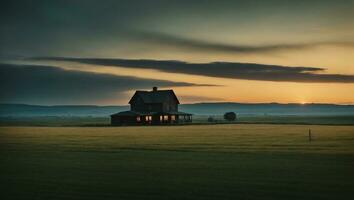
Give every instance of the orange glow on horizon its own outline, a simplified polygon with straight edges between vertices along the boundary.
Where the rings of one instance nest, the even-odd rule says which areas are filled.
[[[82,64],[71,62],[45,62],[53,66],[60,67],[67,70],[77,70],[89,72],[118,75],[123,76],[132,76],[142,78],[199,84],[209,84],[218,86],[202,86],[172,87],[180,99],[181,103],[210,102],[226,102],[255,103],[268,103],[272,102],[285,103],[308,103],[306,102],[323,103],[350,104],[354,103],[354,92],[349,92],[354,90],[354,84],[350,83],[343,84],[341,83],[304,83],[245,80],[222,78],[209,77],[205,76],[176,73],[169,73],[151,69],[138,69],[110,66],[99,66],[88,64]],[[126,104],[134,91],[127,91],[124,97],[120,96],[115,99],[108,99],[103,102],[98,102],[101,104]],[[37,61],[30,64],[42,64]],[[348,72],[353,69],[347,69]]]

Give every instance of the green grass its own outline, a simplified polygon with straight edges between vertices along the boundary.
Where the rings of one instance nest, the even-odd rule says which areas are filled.
[[[199,126],[148,127],[92,127],[0,127],[0,167],[1,199],[352,199],[354,195],[354,126],[268,125],[217,125]],[[309,127],[312,131],[315,140],[309,142],[307,136]]]

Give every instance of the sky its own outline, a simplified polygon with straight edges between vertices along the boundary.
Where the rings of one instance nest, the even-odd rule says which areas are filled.
[[[49,105],[83,104],[108,105],[126,105],[135,90],[150,90],[154,86],[164,89],[173,89],[182,103],[217,102],[266,103],[270,102],[287,103],[321,103],[354,104],[354,0],[300,0],[296,1],[284,0],[220,0],[216,1],[196,0],[106,0],[102,1],[96,0],[30,0],[1,1],[0,14],[0,103],[19,103]]]

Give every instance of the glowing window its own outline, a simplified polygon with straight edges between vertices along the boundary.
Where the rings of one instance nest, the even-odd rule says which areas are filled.
[[[164,121],[168,121],[168,115],[164,115]]]
[[[149,120],[148,116],[145,116],[145,121],[149,121]]]
[[[140,122],[141,120],[140,116],[137,116],[136,120],[138,121],[136,122]]]
[[[171,120],[173,121],[177,120],[176,119],[175,115],[171,115]]]
[[[164,116],[160,115],[160,121],[163,121],[163,117]]]
[[[152,116],[148,116],[149,121],[152,121]]]

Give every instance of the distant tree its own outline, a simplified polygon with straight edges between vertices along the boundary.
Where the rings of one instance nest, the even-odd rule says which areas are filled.
[[[226,112],[224,115],[224,119],[228,121],[235,121],[236,119],[236,114],[233,112]]]

